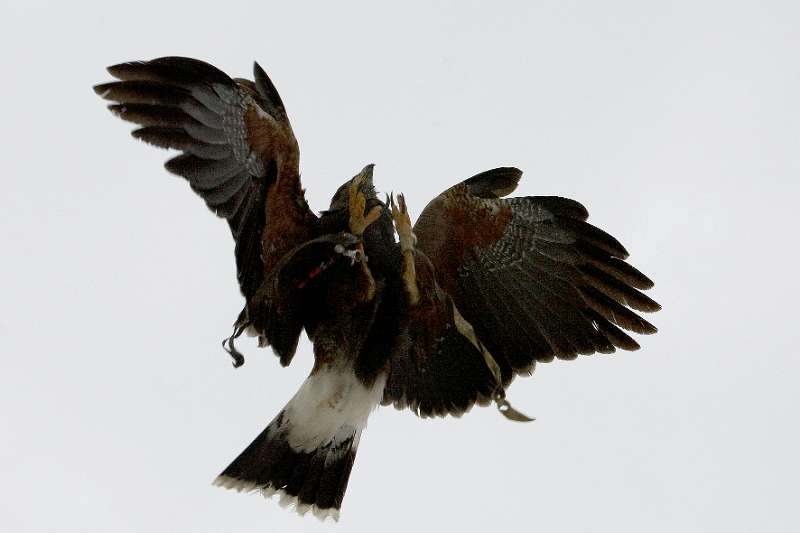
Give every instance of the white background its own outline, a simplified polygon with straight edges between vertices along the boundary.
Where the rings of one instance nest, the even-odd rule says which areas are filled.
[[[800,190],[800,9],[796,2],[451,2],[390,4],[225,2],[208,3],[4,1],[0,12],[2,220],[0,236],[0,342],[0,531],[51,531],[404,531],[798,531],[798,268],[796,207]],[[108,80],[105,65],[164,55],[187,55],[210,61],[232,75],[250,77],[253,59],[265,66],[281,92],[301,146],[303,178],[312,208],[323,209],[338,186],[368,163],[375,162],[377,187],[405,192],[414,215],[439,191],[481,170],[510,164],[526,170],[518,195],[557,194],[580,200],[591,210],[591,221],[616,235],[632,252],[631,261],[657,282],[653,295],[665,308],[653,318],[661,333],[641,340],[642,351],[541,365],[533,378],[516,380],[509,394],[516,407],[539,418],[531,425],[510,424],[492,409],[477,409],[461,420],[425,421],[384,407],[374,414],[361,444],[339,526],[300,518],[272,502],[211,487],[211,481],[282,407],[311,368],[310,346],[304,340],[292,368],[282,369],[270,353],[243,342],[249,361],[235,372],[219,345],[240,309],[230,234],[181,180],[162,170],[168,154],[130,139],[130,126],[111,116],[90,86]]]

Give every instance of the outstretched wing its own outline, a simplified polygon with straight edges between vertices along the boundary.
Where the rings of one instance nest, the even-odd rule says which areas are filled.
[[[184,178],[215,214],[227,220],[234,238],[238,280],[243,294],[250,300],[263,281],[265,268],[262,258],[262,240],[266,224],[266,204],[273,185],[280,181],[288,193],[285,202],[291,206],[281,224],[293,226],[299,231],[282,231],[281,234],[307,233],[306,228],[314,217],[305,202],[299,183],[299,149],[282,102],[273,84],[258,64],[254,65],[254,81],[235,79],[203,61],[181,57],[164,57],[148,61],[129,62],[109,67],[108,71],[119,81],[98,85],[93,89],[104,99],[116,102],[108,108],[122,119],[144,126],[133,131],[132,136],[157,146],[183,152],[166,163],[167,170]],[[298,242],[287,242],[283,247],[290,249]]]
[[[558,197],[537,197],[501,198],[514,191],[522,172],[513,168],[500,168],[479,174],[447,190],[428,204],[414,227],[419,249],[431,258],[437,279],[499,365],[504,386],[517,374],[530,374],[536,362],[575,358],[578,354],[611,353],[617,349],[636,350],[640,345],[622,330],[643,334],[656,333],[655,327],[633,311],[653,312],[660,309],[659,305],[640,291],[654,286],[650,279],[626,262],[629,253],[614,237],[587,223],[588,213],[582,205],[572,200]]]

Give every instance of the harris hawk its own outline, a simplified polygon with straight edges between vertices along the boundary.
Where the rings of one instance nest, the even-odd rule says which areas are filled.
[[[261,347],[270,346],[282,365],[290,365],[303,330],[313,343],[314,365],[309,377],[269,425],[214,481],[223,488],[280,495],[280,502],[322,518],[337,518],[367,416],[380,404],[410,410],[421,417],[461,416],[473,406],[495,403],[506,418],[529,421],[507,403],[504,392],[516,375],[530,375],[537,362],[640,348],[628,333],[653,334],[657,329],[636,312],[655,312],[661,307],[641,291],[653,287],[653,281],[625,261],[629,254],[616,238],[588,223],[588,211],[575,200],[552,196],[506,197],[516,189],[522,173],[517,168],[498,168],[478,174],[444,191],[427,205],[413,227],[402,195],[379,200],[373,185],[373,165],[369,165],[337,189],[328,210],[315,215],[306,202],[300,180],[299,149],[280,96],[266,73],[256,62],[253,80],[233,78],[205,62],[179,56],[112,65],[107,71],[118,80],[93,87],[116,116],[139,125],[131,135],[153,145],[181,152],[166,163],[167,170],[184,178],[214,214],[227,221],[234,239],[238,284],[246,302],[223,346],[239,367],[245,360],[233,343],[244,332],[257,337]]]

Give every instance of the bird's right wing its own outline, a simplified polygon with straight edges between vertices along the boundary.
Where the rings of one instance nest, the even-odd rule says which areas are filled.
[[[132,132],[132,136],[157,146],[183,152],[166,163],[167,170],[185,178],[191,187],[214,213],[227,220],[234,238],[238,280],[243,295],[249,300],[259,288],[265,276],[283,254],[308,239],[315,217],[306,204],[300,184],[299,171],[299,149],[282,102],[273,84],[258,64],[254,66],[254,81],[233,79],[218,69],[202,61],[181,57],[164,57],[153,60],[122,63],[107,69],[118,81],[97,85],[94,89],[102,98],[115,102],[108,108],[119,117],[142,126]],[[267,202],[280,202],[280,220],[266,220]],[[262,254],[262,239],[270,244],[271,254]]]
[[[634,311],[654,312],[660,309],[660,305],[639,291],[652,287],[652,281],[625,261],[629,253],[614,237],[586,222],[589,213],[579,202],[559,197],[541,197],[502,198],[516,188],[522,172],[513,168],[500,168],[479,174],[447,190],[428,204],[414,226],[418,248],[432,261],[437,281],[450,297],[499,365],[504,387],[517,374],[529,374],[536,362],[575,358],[578,354],[609,353],[616,349],[635,350],[640,345],[622,330],[643,334],[653,334],[657,329]]]

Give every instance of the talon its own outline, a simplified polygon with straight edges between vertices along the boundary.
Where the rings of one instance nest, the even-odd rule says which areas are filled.
[[[398,194],[396,203],[393,195],[389,197],[395,226],[399,238],[399,242],[403,257],[404,264],[403,273],[403,278],[407,294],[412,307],[419,302],[419,290],[416,278],[415,262],[414,251],[416,243],[416,236],[414,235],[404,196],[403,194]]]
[[[367,227],[377,220],[380,216],[382,210],[380,206],[373,207],[365,217],[364,213],[366,206],[366,198],[360,190],[360,186],[366,179],[364,175],[359,175],[352,180],[349,192],[349,205],[350,215],[349,224],[351,233],[357,236],[361,236]]]
[[[393,197],[391,197],[392,215],[394,219],[397,232],[399,237],[401,248],[404,252],[415,248],[417,240],[416,236],[413,232],[412,226],[405,199],[403,194],[398,194],[396,204]]]

